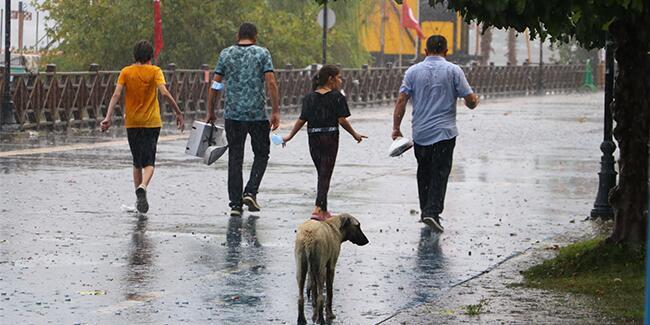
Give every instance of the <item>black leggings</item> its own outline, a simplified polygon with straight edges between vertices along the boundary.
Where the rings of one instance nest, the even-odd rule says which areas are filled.
[[[314,133],[309,135],[309,146],[312,159],[317,170],[318,177],[317,194],[315,205],[321,208],[322,211],[327,211],[327,197],[338,151],[339,141],[339,132],[328,132],[326,133]]]

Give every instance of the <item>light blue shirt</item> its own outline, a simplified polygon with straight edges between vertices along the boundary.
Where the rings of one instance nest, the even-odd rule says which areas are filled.
[[[441,56],[427,56],[424,61],[410,67],[406,72],[399,91],[408,95],[412,98],[413,111],[412,116],[412,136],[415,143],[422,146],[426,146],[456,137],[458,133],[456,122],[456,108],[457,98],[467,96],[473,92],[467,81],[463,71],[459,66],[449,62]]]

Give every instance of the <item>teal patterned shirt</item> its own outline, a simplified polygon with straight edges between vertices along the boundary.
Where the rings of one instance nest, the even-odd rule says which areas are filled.
[[[259,121],[268,120],[265,108],[266,101],[264,83],[264,74],[267,72],[273,72],[273,66],[270,52],[265,48],[255,45],[238,45],[229,46],[221,52],[214,72],[219,75],[223,76],[225,88],[225,97],[224,118],[227,119],[241,121]]]

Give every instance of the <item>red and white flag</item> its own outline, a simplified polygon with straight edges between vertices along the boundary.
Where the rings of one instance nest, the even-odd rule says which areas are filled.
[[[159,54],[162,50],[164,45],[163,38],[162,30],[162,26],[161,5],[160,0],[153,0],[154,18],[154,61],[157,62],[157,58]]]
[[[403,2],[402,7],[402,26],[406,28],[415,29],[420,39],[424,39],[425,37],[422,31],[418,21],[414,16],[413,12],[406,2]]]

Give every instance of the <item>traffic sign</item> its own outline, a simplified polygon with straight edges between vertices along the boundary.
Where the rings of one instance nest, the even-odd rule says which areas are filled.
[[[334,25],[336,21],[336,16],[333,10],[329,8],[327,8],[327,29],[331,29]],[[318,24],[322,27],[324,27],[324,9],[321,9],[318,14],[317,19]]]

